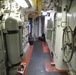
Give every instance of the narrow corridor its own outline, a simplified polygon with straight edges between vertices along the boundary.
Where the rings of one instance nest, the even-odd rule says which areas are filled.
[[[52,61],[49,53],[47,52],[46,54],[43,50],[42,42],[38,41],[36,41],[35,43],[34,41],[34,46],[33,51],[31,57],[30,62],[28,66],[28,68],[26,74],[27,75],[69,75],[65,72],[60,72],[52,71],[48,72],[46,67],[45,66],[45,65],[47,62],[51,62]],[[50,63],[50,64],[51,64],[52,63]]]

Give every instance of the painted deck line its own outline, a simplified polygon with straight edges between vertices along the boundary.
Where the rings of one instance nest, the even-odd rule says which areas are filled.
[[[48,47],[46,43],[42,42],[43,51],[44,53],[48,53],[49,51]]]
[[[24,63],[26,63],[26,68],[24,72],[24,75],[26,75],[26,74],[28,67],[31,57],[33,49],[33,44],[32,46],[31,44],[30,49],[27,55],[25,60],[21,61]]]
[[[55,67],[55,65],[52,65],[50,64],[54,62],[54,59],[51,52],[50,51],[46,43],[42,42],[43,52],[46,53],[50,53],[50,56],[52,60],[52,62],[46,62],[45,65],[45,70],[48,72],[69,72],[69,70],[60,70]]]
[[[51,65],[51,62],[46,62],[45,65],[45,70],[48,72],[69,72],[69,70],[59,70],[54,66]]]

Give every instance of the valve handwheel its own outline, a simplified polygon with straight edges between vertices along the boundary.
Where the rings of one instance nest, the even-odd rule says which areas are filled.
[[[72,30],[70,26],[66,26],[63,31],[63,37],[62,42],[62,46],[64,54],[64,60],[67,64],[68,63],[71,61],[73,54],[73,47],[74,49],[73,44],[73,34]]]
[[[73,38],[75,39],[73,39],[74,43],[74,49],[76,52],[76,28],[75,26]]]

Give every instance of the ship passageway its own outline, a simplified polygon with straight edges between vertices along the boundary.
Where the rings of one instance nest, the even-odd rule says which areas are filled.
[[[30,48],[29,52],[25,61],[28,65],[27,64],[27,69],[25,71],[25,75],[68,75],[68,73],[66,72],[60,72],[54,67],[56,66],[51,66],[52,59],[50,55],[50,53],[48,49],[47,44],[40,41],[35,41],[33,46],[30,46]],[[31,51],[31,49],[32,49],[32,50]],[[30,52],[31,52],[31,53],[30,54]]]

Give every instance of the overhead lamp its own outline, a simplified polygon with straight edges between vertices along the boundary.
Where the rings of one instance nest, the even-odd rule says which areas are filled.
[[[28,5],[25,0],[15,0],[21,7],[26,8],[28,7]]]
[[[46,16],[47,14],[47,12],[43,11],[41,11],[42,15],[42,16]]]
[[[57,13],[58,18],[59,17],[62,17],[62,13]]]
[[[68,17],[72,17],[72,14],[67,13],[67,15]]]

